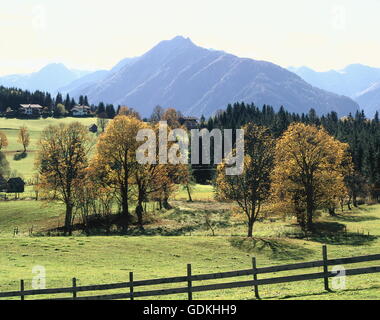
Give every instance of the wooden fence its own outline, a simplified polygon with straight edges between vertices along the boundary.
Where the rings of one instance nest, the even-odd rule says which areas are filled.
[[[330,291],[328,278],[343,276],[337,272],[329,271],[328,267],[333,266],[366,262],[380,260],[380,254],[352,257],[348,258],[328,259],[327,251],[327,247],[323,245],[322,256],[322,260],[316,261],[258,268],[257,267],[255,258],[252,259],[252,268],[244,270],[208,274],[194,275],[190,264],[187,267],[187,275],[183,276],[157,279],[135,281],[133,277],[133,272],[130,273],[128,282],[120,283],[83,286],[77,286],[76,279],[72,279],[72,287],[34,290],[25,290],[24,281],[20,280],[20,291],[8,292],[0,292],[0,298],[19,297],[23,300],[28,296],[70,293],[72,296],[65,298],[53,298],[50,300],[105,300],[128,299],[133,300],[136,298],[144,297],[163,296],[177,294],[186,294],[189,300],[193,300],[193,293],[217,290],[248,287],[252,287],[256,298],[260,300],[259,291],[259,286],[303,281],[318,279],[323,279],[324,283],[324,289]],[[323,272],[259,279],[262,274],[296,270],[311,268],[323,267]],[[204,285],[194,285],[194,282],[199,281],[233,278],[243,276],[252,276],[252,280]],[[349,276],[374,273],[380,272],[380,266],[374,266],[352,269],[346,269],[344,276]],[[159,289],[147,291],[135,291],[137,287],[167,284],[174,283],[186,283],[186,286],[177,288]],[[125,293],[111,294],[92,296],[78,296],[78,293],[94,291],[114,290],[115,289],[130,289]]]

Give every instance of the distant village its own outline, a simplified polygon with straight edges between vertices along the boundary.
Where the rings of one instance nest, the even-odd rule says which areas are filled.
[[[48,107],[44,107],[38,104],[20,104],[18,109],[8,108],[3,115],[8,118],[33,118],[48,117],[53,116],[53,114]],[[92,109],[91,107],[83,105],[76,105],[64,116],[81,117],[96,117],[96,109]]]
[[[139,114],[134,109],[126,106],[119,106],[117,110],[113,114],[109,114],[110,112],[103,111],[99,113],[99,107],[92,107],[84,105],[76,105],[70,110],[65,112],[63,116],[68,116],[81,118],[88,117],[94,117],[108,119],[112,119],[115,115],[126,114],[124,115],[133,114]],[[46,118],[54,116],[53,112],[48,109],[48,107],[44,107],[38,104],[20,104],[18,109],[8,108],[1,116],[8,118],[33,119],[37,119],[42,117]],[[180,115],[178,118],[179,124],[186,127],[189,130],[193,129],[198,128],[198,118],[194,117],[187,117]],[[95,123],[88,128],[92,132],[98,132],[98,127]],[[145,121],[149,121],[149,119],[142,119]]]

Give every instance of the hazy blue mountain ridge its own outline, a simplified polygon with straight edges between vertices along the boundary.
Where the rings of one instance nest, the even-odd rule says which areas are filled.
[[[343,115],[356,111],[358,106],[355,102],[348,98],[313,87],[295,74],[272,63],[239,57],[220,51],[205,49],[195,45],[191,40],[181,37],[176,37],[171,40],[163,41],[132,63],[124,66],[95,84],[75,92],[76,95],[80,94],[87,95],[92,102],[96,103],[103,101],[117,105],[127,105],[136,109],[144,116],[148,116],[154,107],[158,104],[164,107],[174,107],[189,115],[210,115],[219,109],[224,109],[228,103],[232,103],[238,101],[253,102],[257,105],[269,104],[278,109],[282,104],[288,111],[301,113],[313,108],[319,113],[325,113],[334,110]]]

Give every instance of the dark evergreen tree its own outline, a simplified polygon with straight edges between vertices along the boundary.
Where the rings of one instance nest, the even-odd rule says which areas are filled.
[[[59,104],[63,104],[63,99],[61,93],[58,93],[55,100],[55,106],[57,106]]]
[[[106,110],[105,106],[103,102],[100,102],[97,108],[96,113],[97,115],[101,114],[105,114],[106,112]]]
[[[71,100],[69,94],[67,94],[64,102],[65,108],[68,112],[69,111],[71,110]]]
[[[113,105],[111,104],[110,104],[106,106],[106,110],[105,110],[107,118],[109,119],[113,119],[115,117],[116,113]]]

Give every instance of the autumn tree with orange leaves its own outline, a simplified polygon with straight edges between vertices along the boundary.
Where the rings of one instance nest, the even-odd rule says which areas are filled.
[[[64,202],[66,207],[65,222],[64,231],[65,235],[72,235],[73,212],[75,205],[76,192],[78,192],[80,186],[85,176],[85,171],[88,165],[88,155],[91,145],[91,140],[87,128],[78,122],[68,124],[62,124],[55,126],[50,126],[44,129],[41,135],[38,152],[36,160],[36,165],[39,175],[39,181],[38,188],[46,199],[58,199]]]
[[[159,164],[159,153],[155,153],[153,160],[144,164],[140,164],[135,171],[133,183],[136,187],[136,201],[137,199],[136,214],[140,229],[143,229],[143,208],[142,204],[144,201],[155,200],[160,203],[160,208],[170,209],[171,207],[168,201],[173,192],[178,189],[178,185],[189,183],[191,173],[188,164],[179,163],[175,164],[168,163],[166,164]],[[159,142],[159,125],[157,124],[148,125],[150,133],[149,136],[144,135],[145,142],[149,144],[154,143],[156,151],[160,149]],[[174,141],[168,141],[167,146],[169,150],[177,143]],[[146,144],[142,145],[142,150],[145,150],[145,157],[148,150],[144,148]]]
[[[177,110],[172,108],[167,108],[163,113],[161,121],[166,121],[169,127],[172,128],[178,128],[181,126],[179,122],[179,118],[183,115]]]
[[[293,212],[296,216],[299,224],[305,232],[313,231],[314,227],[313,223],[313,219],[316,209],[332,207],[335,201],[348,193],[347,192],[344,179],[347,174],[352,171],[352,163],[348,151],[348,145],[337,140],[331,136],[322,128],[311,125],[299,123],[290,124],[290,126],[277,143],[275,157],[275,168],[272,175],[273,187],[273,192],[278,202],[281,203],[283,208],[291,206]]]
[[[8,145],[8,140],[6,135],[1,131],[0,132],[0,177],[4,177],[3,178],[8,175],[9,175],[10,172],[9,163],[6,158],[5,154],[2,151],[2,149],[7,147]]]
[[[24,151],[25,154],[28,146],[29,146],[30,142],[30,135],[27,127],[26,126],[22,126],[19,131],[18,138],[18,142],[23,145]]]
[[[8,145],[8,140],[6,135],[1,131],[0,132],[0,152],[4,147],[5,149]]]
[[[119,115],[110,121],[104,133],[99,138],[96,148],[96,153],[91,166],[95,168],[104,183],[113,189],[117,196],[117,199],[120,205],[122,218],[121,225],[127,231],[131,218],[129,202],[132,198],[132,188],[136,171],[138,170],[139,165],[136,158],[136,152],[141,143],[136,140],[139,130],[149,127],[147,124],[134,117],[129,116]]]
[[[132,219],[130,207],[131,202],[137,202],[135,210],[139,227],[143,230],[143,202],[158,199],[162,200],[165,208],[169,208],[168,198],[177,187],[177,185],[183,181],[188,171],[186,165],[159,164],[157,159],[151,163],[142,164],[137,161],[137,154],[139,151],[139,147],[143,145],[145,141],[141,141],[137,138],[142,130],[149,129],[153,133],[158,131],[158,127],[144,122],[133,116],[119,115],[110,121],[104,133],[99,138],[96,153],[89,168],[98,175],[97,179],[105,186],[112,188],[115,194],[121,208],[121,216],[120,223],[126,232]],[[157,135],[154,135],[153,142],[158,150],[158,144]]]

